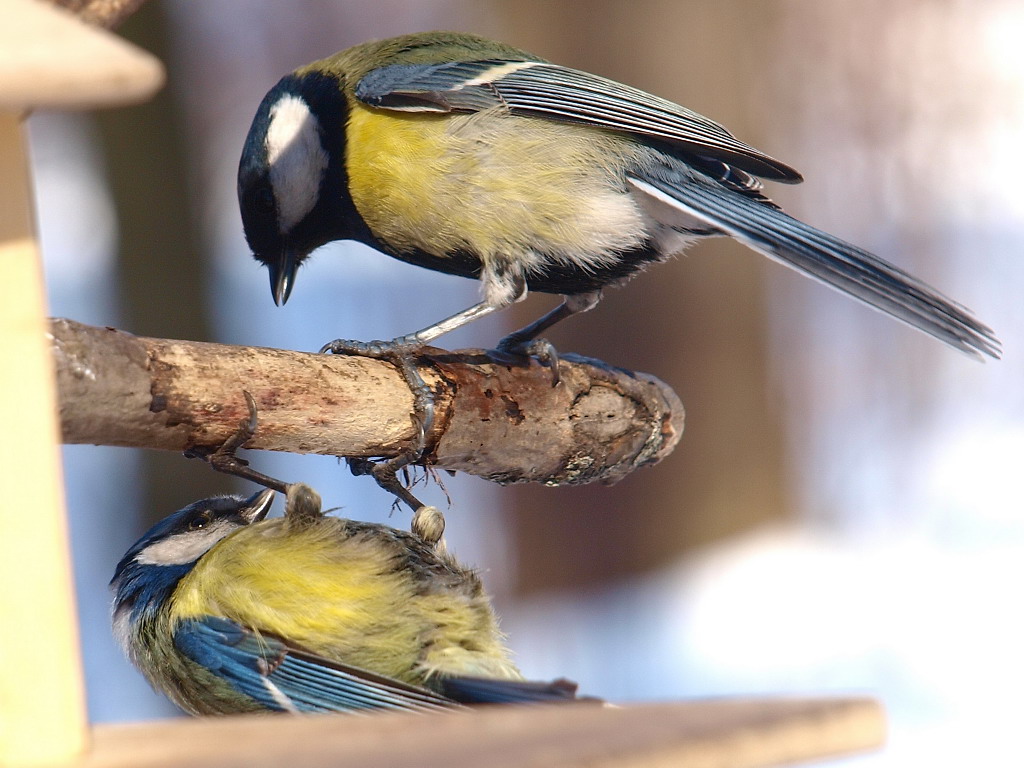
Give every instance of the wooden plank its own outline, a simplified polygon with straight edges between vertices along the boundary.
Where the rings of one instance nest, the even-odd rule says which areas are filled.
[[[570,768],[711,767],[752,768],[820,759],[880,747],[884,737],[884,718],[880,705],[869,699],[752,699],[604,707],[584,704],[529,707],[494,707],[466,712],[431,715],[378,714],[362,717],[347,715],[277,716],[262,715],[158,722],[147,724],[97,727],[92,752],[78,761],[64,764],[78,768],[151,768],[244,766],[248,768],[334,768],[411,765],[420,768],[520,768],[528,766]]]
[[[0,464],[6,476],[0,542],[0,665],[0,765],[30,764],[69,757],[83,747],[85,735],[85,706],[68,549],[59,448],[54,372],[48,344],[43,281],[37,245],[32,235],[29,179],[19,117],[0,111],[0,363]]]
[[[86,108],[132,103],[143,100],[156,91],[164,81],[164,67],[155,57],[106,31],[91,27],[67,12],[36,0],[4,0],[0,27],[0,108],[17,110],[35,107]]]

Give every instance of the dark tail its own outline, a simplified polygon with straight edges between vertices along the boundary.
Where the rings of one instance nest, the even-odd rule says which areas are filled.
[[[978,320],[967,310],[907,273],[868,252],[797,220],[774,207],[728,189],[701,175],[664,166],[630,180],[636,189],[703,221],[769,257],[820,281],[941,340],[959,350],[980,359],[985,355],[999,359],[1001,352],[1000,344],[991,329]]]
[[[440,679],[442,694],[456,701],[465,704],[513,703],[540,703],[574,701],[581,701],[603,703],[598,699],[587,697],[577,697],[577,684],[565,679],[559,679],[549,682],[543,682],[471,677],[452,677]]]

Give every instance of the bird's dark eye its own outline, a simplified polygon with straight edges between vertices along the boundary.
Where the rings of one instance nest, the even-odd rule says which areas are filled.
[[[189,524],[189,530],[200,530],[208,526],[212,519],[212,514],[208,511],[204,511],[192,519]]]

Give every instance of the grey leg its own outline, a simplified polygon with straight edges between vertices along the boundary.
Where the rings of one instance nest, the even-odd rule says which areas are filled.
[[[562,303],[532,323],[504,337],[498,344],[497,351],[503,353],[514,354],[537,357],[541,363],[550,367],[552,374],[552,385],[556,386],[559,380],[558,367],[558,355],[553,345],[545,339],[538,339],[537,336],[557,323],[573,315],[590,310],[599,302],[601,295],[600,291],[563,297]]]

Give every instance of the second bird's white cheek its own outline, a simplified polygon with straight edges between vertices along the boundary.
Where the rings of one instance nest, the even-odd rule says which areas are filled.
[[[182,565],[194,562],[237,528],[225,522],[217,522],[204,529],[180,533],[154,543],[142,550],[135,558],[138,563],[145,565],[167,566]]]
[[[321,142],[319,124],[306,102],[297,96],[285,95],[271,109],[266,138],[266,146],[269,177],[277,208],[279,232],[288,233],[311,212],[318,200],[321,183],[328,165],[328,155]]]

